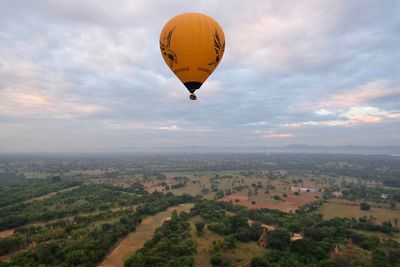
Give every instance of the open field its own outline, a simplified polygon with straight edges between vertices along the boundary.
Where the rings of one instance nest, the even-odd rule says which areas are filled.
[[[267,208],[280,210],[286,212],[295,211],[299,207],[307,203],[317,200],[318,194],[314,193],[303,193],[297,196],[292,193],[287,193],[287,197],[282,197],[282,200],[276,200],[272,197],[277,194],[273,193],[275,192],[267,194],[263,192],[249,198],[246,191],[245,190],[231,195],[226,196],[221,199],[223,201],[231,202],[238,205],[242,205],[251,208]],[[255,204],[252,204],[252,201],[255,201]],[[239,202],[236,201],[239,200]]]
[[[365,216],[372,216],[376,218],[376,222],[379,223],[390,220],[393,221],[394,218],[400,219],[400,210],[398,209],[394,210],[392,209],[376,208],[372,207],[370,211],[362,211],[358,206],[346,205],[339,203],[326,203],[316,211],[323,214],[324,219],[328,219],[336,217],[345,217],[349,218],[353,217],[358,218]]]
[[[146,241],[150,240],[153,235],[155,230],[162,225],[165,220],[169,219],[173,211],[176,210],[179,212],[183,211],[188,212],[192,206],[192,204],[181,204],[183,205],[168,208],[167,210],[159,213],[155,215],[144,219],[140,225],[136,229],[136,231],[129,234],[124,238],[118,242],[107,256],[99,266],[104,267],[114,267],[123,266],[126,259],[136,251],[142,247]]]

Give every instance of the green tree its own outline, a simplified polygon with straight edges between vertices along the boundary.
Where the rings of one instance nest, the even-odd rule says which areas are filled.
[[[385,251],[381,249],[376,249],[378,250],[374,250],[372,254],[372,260],[373,266],[385,267],[390,265],[389,264],[388,257]]]
[[[275,249],[281,250],[287,248],[289,245],[291,237],[291,235],[287,230],[282,228],[279,228],[275,230],[268,233],[268,243],[270,248]]]
[[[198,234],[200,235],[202,234],[204,230],[205,224],[203,221],[197,221],[195,224],[196,229]]]
[[[323,250],[318,242],[310,238],[305,237],[305,238],[297,240],[294,241],[290,243],[290,251],[293,252],[298,253],[304,256],[309,259],[310,257],[314,258],[318,260],[320,260],[328,258],[328,253]]]

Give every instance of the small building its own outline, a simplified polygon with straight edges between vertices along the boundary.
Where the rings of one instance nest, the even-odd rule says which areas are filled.
[[[381,198],[383,199],[387,199],[388,197],[388,195],[386,194],[381,194]]]
[[[301,192],[305,193],[306,192],[316,192],[317,190],[318,189],[311,187],[312,188],[305,187],[301,187],[294,186],[290,187],[290,190],[293,192]]]
[[[332,192],[332,196],[337,197],[335,198],[339,198],[343,196],[342,192],[334,191],[336,192]]]

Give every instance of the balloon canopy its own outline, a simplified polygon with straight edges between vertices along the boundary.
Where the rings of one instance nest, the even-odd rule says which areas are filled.
[[[199,13],[185,13],[176,16],[169,20],[161,31],[160,40],[160,47],[162,55],[166,63],[173,72],[191,93],[190,99],[195,100],[194,92],[199,89],[218,65],[223,57],[225,46],[225,40],[223,31],[219,24],[212,18],[206,15]]]

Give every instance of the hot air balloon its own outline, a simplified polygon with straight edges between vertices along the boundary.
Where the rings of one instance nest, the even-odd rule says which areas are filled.
[[[197,98],[194,92],[199,89],[219,64],[223,56],[225,47],[225,40],[223,31],[219,24],[212,18],[206,15],[199,13],[184,13],[171,18],[163,28],[160,35],[160,45],[161,53],[166,63],[173,72],[191,93],[190,100],[196,100]]]

